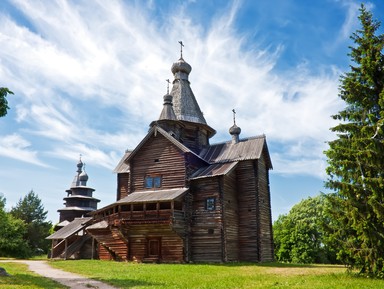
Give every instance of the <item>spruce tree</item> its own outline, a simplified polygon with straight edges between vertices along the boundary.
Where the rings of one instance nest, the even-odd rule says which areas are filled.
[[[329,177],[326,183],[327,187],[335,191],[330,198],[334,205],[334,216],[339,224],[339,230],[334,234],[340,245],[339,258],[350,267],[360,268],[362,273],[369,275],[384,276],[384,130],[384,57],[383,53],[384,43],[384,34],[379,34],[380,22],[374,19],[372,14],[363,4],[360,9],[359,19],[362,27],[350,36],[354,43],[350,48],[349,55],[351,59],[350,71],[342,75],[340,79],[339,96],[346,104],[346,108],[332,117],[341,123],[330,129],[337,134],[337,138],[329,143],[329,148],[325,153],[328,159],[327,173]]]
[[[0,87],[0,117],[2,117],[6,115],[9,108],[7,99],[6,98],[8,94],[12,94],[14,93],[7,88],[5,87]]]
[[[25,197],[19,200],[15,207],[12,207],[10,214],[16,218],[24,221],[27,229],[24,238],[28,243],[32,254],[45,253],[48,251],[49,245],[49,241],[45,239],[50,233],[51,226],[52,226],[51,222],[46,221],[47,211],[45,211],[40,198],[31,190]]]

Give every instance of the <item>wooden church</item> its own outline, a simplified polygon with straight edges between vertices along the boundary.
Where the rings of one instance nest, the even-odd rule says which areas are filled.
[[[229,130],[230,136],[228,142],[211,144],[209,140],[216,132],[205,120],[190,86],[189,77],[191,66],[183,59],[182,55],[171,67],[174,78],[171,91],[164,96],[163,108],[158,119],[152,122],[147,134],[134,150],[126,152],[116,168],[117,178],[117,191],[116,202],[89,213],[92,218],[77,219],[77,230],[82,230],[93,238],[96,254],[99,259],[110,260],[148,262],[223,262],[244,261],[257,262],[272,261],[274,257],[269,180],[269,171],[272,166],[265,135],[246,138],[240,138],[241,129],[236,125],[235,116],[233,125]]]
[[[144,262],[193,262],[272,261],[274,257],[269,180],[269,171],[272,167],[265,136],[243,138],[239,137],[241,131],[235,122],[229,130],[231,138],[228,142],[211,145],[209,141],[216,131],[207,124],[190,86],[188,78],[192,68],[181,56],[172,66],[171,70],[174,76],[171,92],[165,95],[163,108],[158,119],[152,122],[148,133],[133,151],[127,151],[115,169],[117,176],[117,191],[116,202],[93,212],[93,224],[85,229],[98,241],[98,255],[100,259],[133,260]]]
[[[100,200],[93,197],[93,193],[95,190],[87,185],[88,175],[85,171],[81,157],[77,165],[77,173],[74,178],[70,187],[70,189],[66,190],[67,196],[63,198],[65,207],[57,210],[60,214],[59,223],[55,225],[54,229],[56,232],[46,238],[47,239],[51,240],[52,244],[49,256],[52,258],[73,259],[93,258],[95,255],[95,241],[86,231],[86,226],[92,223],[92,217],[87,216],[97,209],[97,205]]]

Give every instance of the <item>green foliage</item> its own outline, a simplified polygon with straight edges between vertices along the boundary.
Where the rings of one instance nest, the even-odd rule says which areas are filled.
[[[8,106],[8,102],[6,98],[8,94],[13,94],[13,92],[9,90],[10,89],[4,87],[0,87],[0,117],[2,117],[6,115],[9,108]]]
[[[336,263],[336,255],[331,244],[327,244],[330,240],[324,227],[324,224],[330,224],[329,216],[326,213],[326,208],[328,204],[326,195],[320,195],[313,198],[308,198],[293,206],[289,213],[285,215],[280,215],[278,219],[274,222],[273,228],[275,248],[275,256],[278,261],[298,263]]]
[[[6,199],[0,195],[0,257],[17,257],[24,258],[28,256],[28,246],[26,242],[23,237],[26,231],[26,225],[22,220],[15,218],[11,215],[5,211]]]
[[[384,207],[382,202],[384,198],[384,134],[383,130],[384,116],[384,35],[376,35],[381,23],[374,20],[372,15],[362,4],[359,17],[361,28],[352,34],[351,38],[354,42],[349,55],[353,63],[350,67],[350,71],[341,76],[340,92],[339,96],[346,103],[346,108],[332,117],[341,123],[331,129],[339,136],[336,140],[329,142],[329,148],[325,153],[328,159],[327,173],[329,177],[325,185],[336,192],[330,198],[332,205],[333,220],[338,222],[338,230],[334,232],[333,240],[341,246],[338,255],[339,259],[351,267],[360,268],[362,273],[384,277]]]
[[[45,239],[50,233],[50,230],[52,226],[51,222],[46,222],[47,211],[44,211],[44,208],[37,194],[32,191],[30,191],[25,197],[19,200],[15,207],[11,208],[10,214],[14,217],[24,221],[26,225],[26,231],[24,235],[24,239],[28,242],[28,246],[33,254],[47,252],[49,247],[49,241]]]

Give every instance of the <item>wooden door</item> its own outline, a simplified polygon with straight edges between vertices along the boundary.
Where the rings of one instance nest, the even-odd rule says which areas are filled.
[[[161,242],[160,238],[151,238],[149,239],[148,240],[148,246],[147,244],[148,252],[148,257],[153,258],[160,258],[161,252]]]

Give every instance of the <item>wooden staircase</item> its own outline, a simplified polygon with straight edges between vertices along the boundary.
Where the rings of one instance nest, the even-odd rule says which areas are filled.
[[[109,254],[103,254],[102,250],[100,250],[99,255],[99,259],[113,259],[117,261],[126,261],[128,258],[128,242],[121,232],[118,227],[112,226],[108,226],[104,228],[91,228],[87,229],[88,233],[92,235],[98,242]]]
[[[91,236],[87,234],[80,237],[75,241],[69,245],[66,251],[64,251],[60,254],[60,258],[68,259],[66,258],[68,258],[79,251],[86,241],[87,241],[92,238],[91,237]]]

